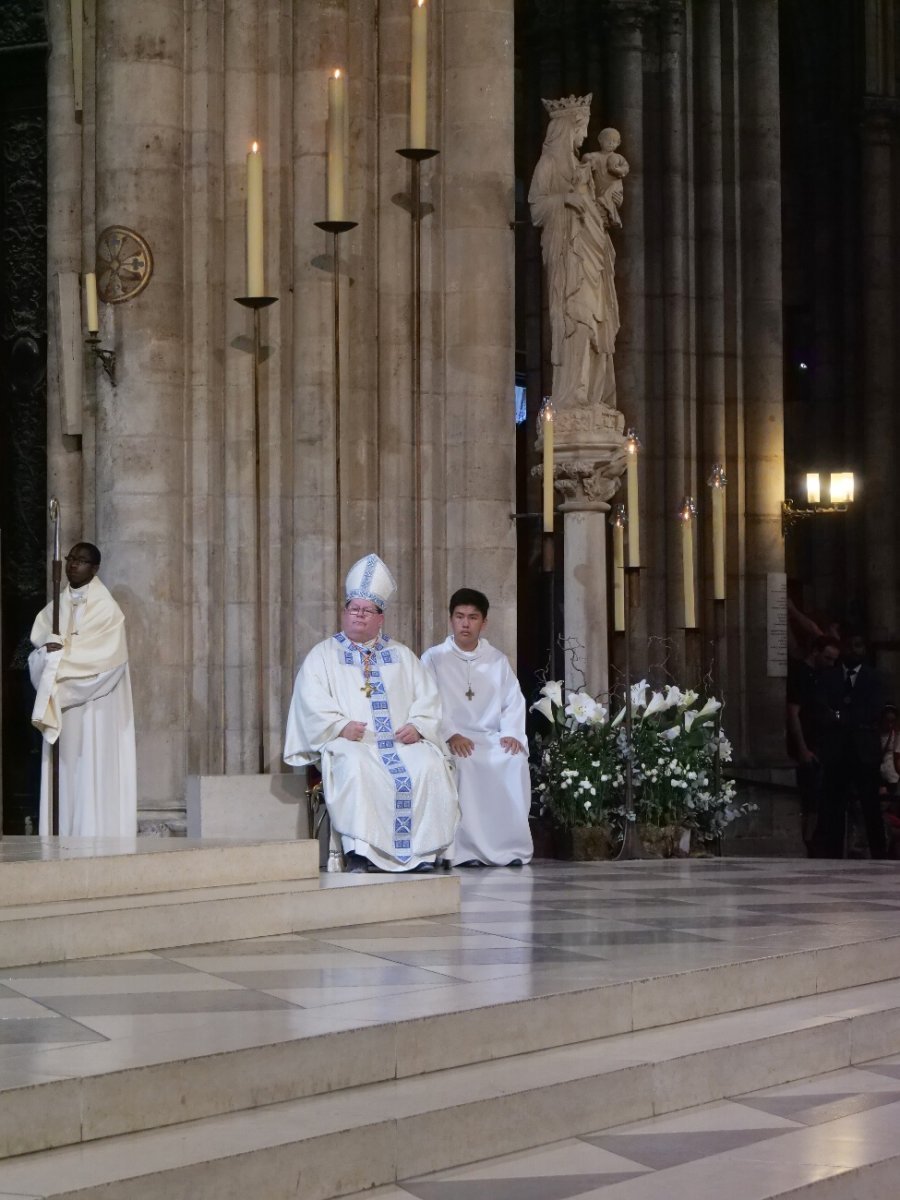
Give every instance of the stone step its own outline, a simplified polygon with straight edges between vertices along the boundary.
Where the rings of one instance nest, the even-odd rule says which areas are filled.
[[[116,839],[8,837],[0,841],[0,912],[4,907],[141,895],[197,888],[236,886],[319,878],[318,845],[308,840],[245,842],[163,838]]]
[[[342,1004],[335,1013],[304,1012],[300,1029],[286,1037],[280,1022],[268,1036],[265,1027],[236,1044],[233,1033],[168,1032],[164,1053],[146,1039],[126,1051],[116,1041],[50,1048],[29,1052],[25,1066],[0,1060],[0,1158],[108,1137],[394,1079],[406,1078],[644,1031],[802,998],[829,1013],[849,983],[878,983],[891,998],[900,978],[900,938],[889,937],[778,955],[626,982],[563,990],[549,982],[539,987],[527,976],[505,979],[501,1003],[492,982],[456,986],[452,1011],[437,1011],[430,989],[394,996],[387,1016],[375,1024],[366,1002]],[[383,914],[403,902],[407,913],[417,901],[423,917],[439,912],[455,898],[445,893],[456,877],[387,879],[383,876],[326,876],[318,894],[320,921],[355,911],[357,922],[388,920]]]
[[[0,1168],[0,1194],[77,1199],[102,1195],[105,1200],[204,1200],[258,1196],[271,1200],[302,1195],[305,1200],[323,1200],[674,1111],[808,1076],[811,1063],[824,1072],[900,1052],[900,979],[888,981],[497,1059],[439,1070],[424,1070],[411,1077],[365,1084],[227,1114],[6,1159]],[[153,1107],[153,1087],[135,1088],[130,1083],[120,1091],[120,1104],[130,1091],[134,1107]],[[358,1055],[375,1054],[382,1031],[373,1028],[371,1044],[357,1042]],[[395,1041],[420,1044],[421,1030],[398,1028]],[[68,1099],[81,1120],[91,1116],[75,1091]],[[327,1071],[328,1047],[322,1043],[322,1067]],[[331,1079],[328,1089],[341,1088],[341,1080]],[[265,1101],[263,1087],[253,1103]]]
[[[896,1139],[900,1123],[900,1104],[842,1091],[855,1085],[848,1077],[868,1074],[870,1063],[860,1068],[809,1077],[788,1088],[810,1087],[814,1094],[828,1091],[822,1100],[847,1113],[842,1117],[810,1112],[810,1122],[766,1118],[767,1108],[757,1112],[754,1100],[772,1095],[765,1091],[613,1128],[578,1139],[574,1138],[353,1194],[343,1200],[410,1200],[414,1198],[485,1196],[496,1197],[575,1197],[585,1200],[761,1200],[896,1200],[900,1150]],[[877,1075],[880,1062],[871,1065]]]
[[[384,875],[355,875],[319,876],[317,843],[298,841],[284,857],[276,843],[252,849],[275,852],[269,861],[272,873],[289,870],[292,857],[300,868],[316,862],[313,876],[282,876],[271,881],[213,886],[192,880],[188,889],[0,906],[0,967],[24,966],[226,940],[258,937],[330,927],[336,924],[364,924],[453,912],[459,909],[459,879],[450,875],[395,877]],[[219,860],[223,876],[247,873],[230,854]],[[249,854],[258,865],[266,860],[266,855]],[[206,880],[213,879],[212,867],[199,873]]]

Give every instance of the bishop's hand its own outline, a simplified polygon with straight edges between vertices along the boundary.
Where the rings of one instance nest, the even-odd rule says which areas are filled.
[[[366,729],[365,723],[357,721],[349,721],[340,732],[339,736],[353,742],[358,742],[362,740]]]
[[[517,739],[509,736],[505,736],[500,738],[500,746],[509,754],[513,754],[523,753],[525,748]]]
[[[399,728],[395,734],[395,740],[405,745],[413,744],[422,740],[421,735],[414,725],[407,723]]]

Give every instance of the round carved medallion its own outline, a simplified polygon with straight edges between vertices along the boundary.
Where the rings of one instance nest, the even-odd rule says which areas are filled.
[[[137,232],[122,226],[110,226],[99,234],[97,248],[97,279],[98,295],[102,301],[113,304],[130,300],[143,291],[152,276],[153,260],[149,245]]]

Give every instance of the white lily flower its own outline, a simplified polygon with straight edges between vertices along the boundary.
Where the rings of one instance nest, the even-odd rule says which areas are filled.
[[[665,740],[674,741],[680,734],[680,730],[678,726],[672,726],[670,728],[660,731],[659,736]]]
[[[646,693],[649,685],[646,679],[642,679],[631,687],[631,700],[633,709],[643,709],[646,705]]]
[[[548,681],[540,690],[541,695],[549,698],[555,705],[562,706],[563,702],[563,686],[561,681]]]
[[[696,715],[698,720],[707,719],[715,714],[722,706],[720,701],[714,697],[710,697]]]
[[[531,711],[539,713],[552,723],[554,719],[550,696],[545,696],[531,706]]]
[[[644,719],[666,710],[669,706],[666,701],[665,696],[660,692],[654,692],[651,696],[650,700],[645,709],[643,715]]]
[[[565,711],[566,715],[571,717],[579,724],[583,724],[591,720],[598,706],[595,700],[587,692],[570,693],[569,702],[566,706]]]
[[[606,723],[608,716],[608,711],[601,703],[596,703],[593,713],[589,718],[589,723],[596,726],[602,725]]]

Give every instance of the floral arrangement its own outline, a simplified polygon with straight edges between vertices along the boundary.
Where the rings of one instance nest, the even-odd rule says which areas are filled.
[[[631,760],[635,819],[644,826],[688,828],[700,840],[714,840],[731,821],[754,806],[734,804],[736,787],[716,769],[731,760],[731,747],[719,724],[720,701],[712,696],[701,701],[696,692],[672,686],[654,692],[643,679],[631,688],[632,728],[630,743],[626,733],[624,702],[614,714],[584,691],[566,691],[559,681],[548,682],[541,690],[541,697],[532,709],[547,719],[550,731],[537,735],[537,759],[532,768],[540,807],[560,829],[604,824],[620,840],[625,823],[625,765]]]

